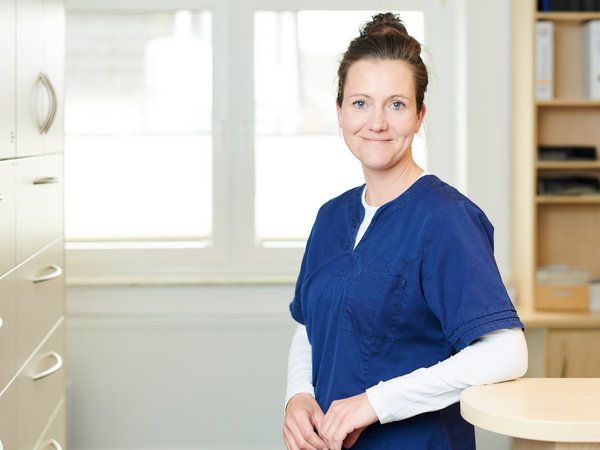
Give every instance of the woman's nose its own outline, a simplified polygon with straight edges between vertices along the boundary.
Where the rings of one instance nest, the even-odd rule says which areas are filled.
[[[386,130],[388,125],[387,122],[386,117],[384,112],[380,110],[374,110],[370,119],[369,128],[373,131],[381,132]]]

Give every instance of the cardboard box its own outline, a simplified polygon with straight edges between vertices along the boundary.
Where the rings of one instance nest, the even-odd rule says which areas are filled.
[[[536,287],[535,304],[535,308],[539,310],[569,312],[587,312],[589,308],[589,290],[587,284],[575,285],[538,284]]]

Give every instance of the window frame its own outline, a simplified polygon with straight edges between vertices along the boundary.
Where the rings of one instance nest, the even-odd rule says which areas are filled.
[[[367,5],[361,0],[263,0],[126,0],[66,0],[67,13],[102,12],[145,13],[183,9],[212,12],[213,23],[213,245],[204,249],[194,243],[166,242],[139,245],[66,242],[67,280],[68,284],[170,284],[223,283],[292,283],[299,269],[303,248],[264,248],[256,245],[254,227],[254,172],[247,167],[254,167],[254,105],[253,24],[255,11],[344,10],[419,10],[424,12],[426,43],[425,61],[430,69],[430,85],[426,100],[429,111],[426,118],[429,170],[452,182],[453,172],[453,146],[448,152],[448,143],[454,143],[453,124],[443,118],[451,117],[452,98],[448,99],[454,83],[453,73],[452,56],[452,11],[448,3],[437,0],[376,0]],[[432,68],[430,55],[436,55],[436,65]],[[435,142],[445,143],[442,149],[436,147]]]

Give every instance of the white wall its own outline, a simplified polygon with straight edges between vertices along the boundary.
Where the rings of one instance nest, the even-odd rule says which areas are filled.
[[[69,288],[67,298],[68,377],[67,381],[69,449],[74,449],[282,449],[281,436],[287,353],[293,329],[287,306],[292,294],[292,286],[245,286],[133,287]]]
[[[92,449],[188,449],[267,450],[282,449],[281,430],[287,350],[293,327],[286,309],[294,288],[290,285],[240,285],[236,286],[190,286],[68,287],[67,292],[68,400],[69,447],[73,450]],[[456,37],[455,48],[457,97],[462,99],[448,118],[456,128],[456,143],[448,143],[449,152],[457,145],[458,151],[442,161],[431,161],[431,169],[443,173],[484,209],[496,227],[496,255],[502,274],[510,274],[509,135],[510,2],[490,0],[454,0],[454,14]],[[508,438],[478,431],[479,448],[487,450],[509,450]]]

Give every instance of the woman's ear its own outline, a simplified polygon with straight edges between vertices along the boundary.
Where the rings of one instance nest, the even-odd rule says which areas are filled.
[[[338,121],[338,125],[340,129],[341,127],[341,109],[340,105],[336,102],[336,109]]]
[[[422,104],[421,110],[418,114],[418,117],[417,124],[415,132],[416,133],[419,131],[425,116],[426,112],[426,105],[424,104]]]

